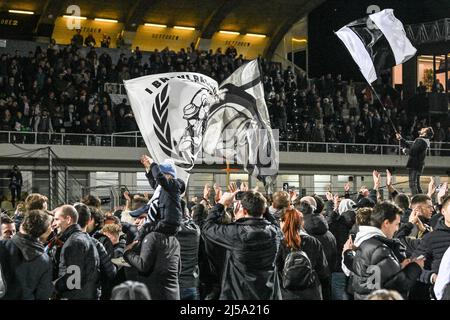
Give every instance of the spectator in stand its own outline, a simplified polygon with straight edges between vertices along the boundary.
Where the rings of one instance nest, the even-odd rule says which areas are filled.
[[[92,34],[89,34],[85,39],[84,44],[88,47],[95,47],[96,43],[96,41]]]
[[[76,32],[76,33],[72,38],[71,40],[72,44],[73,44],[79,48],[83,46],[83,39],[84,39],[82,35],[81,34],[81,29],[77,29]]]

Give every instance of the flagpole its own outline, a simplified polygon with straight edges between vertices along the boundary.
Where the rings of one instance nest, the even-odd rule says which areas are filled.
[[[374,88],[371,83],[368,82],[369,85],[376,97],[383,109],[393,128],[395,133],[397,134],[398,132],[389,114],[388,114],[386,109],[380,98]]]

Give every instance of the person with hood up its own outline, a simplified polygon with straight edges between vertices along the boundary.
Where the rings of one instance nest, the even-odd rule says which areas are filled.
[[[334,197],[331,193],[327,193],[326,214],[326,218],[330,231],[334,236],[336,240],[336,251],[337,257],[341,256],[344,245],[348,238],[350,231],[356,220],[356,214],[354,210],[356,205],[354,201],[350,199],[342,199],[339,204],[339,198],[336,194]],[[345,292],[347,278],[346,277],[342,270],[340,260],[336,258],[336,263],[330,267],[332,274],[331,278],[332,286],[332,300],[346,300],[347,296]]]
[[[420,185],[420,178],[424,168],[425,164],[425,159],[427,150],[430,146],[430,139],[433,139],[434,132],[432,127],[427,127],[419,130],[419,137],[415,139],[414,143],[409,143],[405,141],[399,133],[396,133],[396,137],[404,148],[409,149],[409,155],[407,164],[407,168],[409,173],[409,186],[413,195],[423,192]]]
[[[32,210],[26,215],[18,233],[13,236],[11,240],[6,240],[0,241],[0,264],[6,280],[6,295],[1,299],[8,300],[47,300],[51,298],[54,288],[52,282],[52,263],[50,258],[44,251],[44,246],[39,240],[40,236],[46,238],[51,232],[51,216],[45,212],[40,210]]]

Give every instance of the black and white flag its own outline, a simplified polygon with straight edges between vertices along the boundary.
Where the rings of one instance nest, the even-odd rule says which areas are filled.
[[[394,16],[393,9],[386,9],[370,15],[352,22],[341,28],[336,34],[344,44],[359,67],[363,75],[369,84],[373,83],[376,80],[383,70],[389,69],[396,65],[401,64],[405,62],[415,55],[416,51],[407,37],[402,23]]]
[[[195,163],[201,161],[209,165],[225,159],[231,163],[241,164],[252,174],[265,182],[275,177],[278,171],[278,153],[265,102],[261,77],[257,60],[254,60],[239,68],[219,87],[216,81],[202,74],[183,72],[151,75],[124,81],[125,87],[139,128],[151,156],[159,163],[167,159],[173,159],[179,177],[186,181]]]
[[[257,60],[253,60],[240,67],[221,84],[219,89],[220,101],[210,107],[203,143],[203,148],[206,154],[213,154],[218,157],[226,159],[231,163],[237,163],[243,165],[246,170],[260,180],[266,185],[270,185],[277,176],[279,165],[279,156],[277,143],[278,139],[277,131],[273,131],[270,126],[270,119],[264,97],[264,91],[262,83],[262,78]]]

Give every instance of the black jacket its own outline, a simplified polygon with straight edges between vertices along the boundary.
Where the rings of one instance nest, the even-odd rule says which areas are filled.
[[[430,278],[433,273],[438,273],[440,263],[445,252],[450,246],[450,227],[446,226],[443,217],[439,221],[436,229],[432,232],[426,234],[423,239],[419,240],[419,244],[417,248],[413,253],[413,257],[417,257],[424,254],[426,260],[425,261],[424,269],[420,277],[420,281],[426,283],[430,283]]]
[[[247,217],[225,225],[220,223],[225,212],[224,205],[216,204],[210,211],[202,231],[207,242],[211,242],[227,250],[223,275],[220,299],[240,300],[245,299],[253,300],[260,299],[280,299],[281,295],[278,278],[275,268],[275,260],[281,237],[281,232],[275,225],[262,218]]]
[[[425,163],[426,152],[429,145],[429,140],[420,137],[415,139],[415,141],[411,144],[408,143],[403,139],[400,140],[401,145],[406,148],[409,148],[409,157],[407,163],[407,168],[415,170],[422,172],[424,167]]]
[[[167,179],[160,170],[158,165],[154,161],[150,167],[150,172],[145,174],[152,188],[156,189],[159,184],[161,187],[161,191],[159,197],[159,207],[161,218],[156,227],[155,231],[157,231],[168,234],[175,234],[181,223],[182,216],[181,201],[181,195],[185,190],[185,183],[180,179]]]
[[[416,263],[411,263],[402,269],[398,255],[398,241],[392,240],[379,236],[375,236],[367,240],[363,241],[357,249],[353,262],[353,282],[354,296],[356,300],[364,300],[372,292],[379,288],[396,290],[405,297],[414,284],[421,271],[420,266]],[[368,270],[369,267],[374,268],[375,271]],[[377,281],[377,275],[379,275],[379,281]]]
[[[18,233],[10,240],[0,241],[0,263],[6,279],[7,289],[6,295],[1,299],[10,300],[10,299],[17,300],[48,300],[52,295],[54,289],[52,282],[52,266],[50,258],[44,251],[44,247],[38,240],[28,235]]]
[[[10,180],[9,184],[9,188],[18,188],[22,187],[23,182],[21,173],[22,172],[13,170],[8,173],[8,177]]]
[[[176,236],[180,244],[181,250],[181,272],[179,282],[180,288],[187,288],[198,287],[199,272],[198,259],[200,236],[200,228],[190,219],[184,219],[181,225],[181,229]]]
[[[101,263],[97,247],[93,240],[87,233],[83,232],[77,223],[68,227],[64,232],[60,238],[64,243],[60,253],[59,270],[58,269],[59,278],[56,280],[55,287],[60,297],[67,299],[97,299],[98,295],[97,290],[100,284],[100,267]],[[70,288],[74,282],[73,280],[78,271],[71,268],[77,266],[81,277],[80,288]]]
[[[327,258],[328,266],[335,266],[337,262],[337,245],[335,236],[330,232],[327,222],[325,218],[322,214],[318,213],[311,214],[304,214],[304,228],[307,233],[312,236],[319,240],[322,245],[324,251]]]
[[[139,272],[138,281],[145,283],[149,291],[152,300],[180,300],[179,283],[179,276],[181,268],[180,251],[180,246],[179,242],[174,236],[170,236],[157,232],[151,232],[145,236],[141,246],[140,254],[132,250],[125,251],[124,259]]]
[[[337,257],[341,256],[344,244],[347,240],[351,230],[356,221],[356,214],[353,210],[342,213],[341,215],[333,210],[333,202],[329,200],[326,204],[326,218],[330,231],[334,236],[336,240],[336,247]],[[330,265],[331,272],[342,272],[341,264],[341,260],[338,257],[334,265]]]
[[[302,232],[301,235],[301,249],[307,254],[313,268],[317,275],[317,282],[315,287],[302,290],[292,291],[294,290],[288,290],[281,288],[283,300],[322,300],[322,294],[320,288],[321,283],[328,283],[330,276],[327,259],[321,243],[317,239]],[[284,267],[285,260],[290,250],[283,241],[277,254],[276,263],[279,276],[281,278]]]

